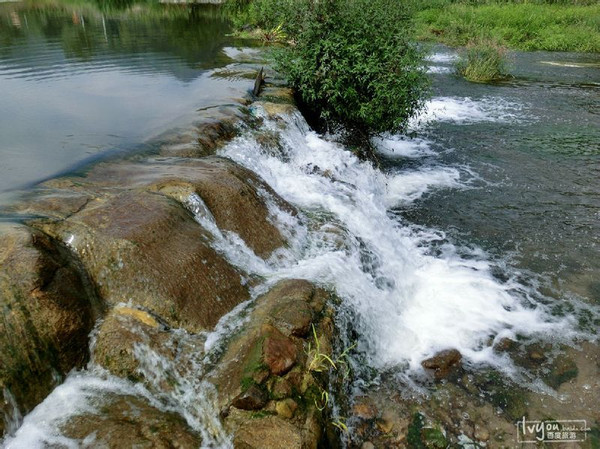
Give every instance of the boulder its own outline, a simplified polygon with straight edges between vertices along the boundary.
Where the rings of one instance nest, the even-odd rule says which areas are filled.
[[[83,183],[97,189],[133,188],[154,191],[171,197],[183,204],[189,204],[190,196],[194,194],[201,198],[212,215],[219,229],[236,233],[259,256],[267,258],[277,249],[287,244],[286,240],[274,223],[267,203],[293,215],[297,214],[295,209],[276,194],[265,182],[252,172],[228,159],[217,157],[208,157],[200,159],[185,159],[165,158],[151,159],[144,163],[123,161],[115,163],[100,164],[90,172]]]
[[[285,307],[302,310],[305,303],[316,317],[323,312],[326,299],[329,293],[304,280],[281,280],[266,293],[258,297],[255,301],[246,325],[228,344],[227,348],[209,379],[218,389],[222,407],[227,407],[236,396],[250,383],[265,383],[273,386],[282,382],[276,373],[284,373],[290,371],[286,376],[286,381],[298,389],[305,376],[301,369],[306,358],[305,351],[300,349],[306,343],[301,339],[292,335],[292,320],[282,321],[279,312]],[[280,353],[285,357],[280,361],[274,352],[266,358],[264,350],[270,351],[271,345],[264,344],[269,336],[274,340],[281,340],[286,350]],[[319,323],[314,323],[319,333],[329,337],[330,328],[321,333]],[[324,337],[323,351],[329,354],[330,346]],[[268,359],[273,365],[274,373],[267,363]],[[296,368],[293,367],[292,359],[296,362]],[[290,342],[296,348],[292,349]]]
[[[45,398],[65,374],[75,367],[81,367],[89,360],[88,335],[102,307],[90,280],[78,262],[61,243],[41,232],[17,224],[1,224],[0,229],[0,299],[2,318],[0,322],[0,387],[11,400],[2,401],[0,408],[7,418],[28,412]],[[0,420],[0,433],[4,433],[5,420]]]
[[[239,272],[211,247],[209,235],[196,222],[191,214],[175,201],[162,195],[134,190],[92,200],[80,211],[61,221],[39,221],[34,224],[67,244],[79,257],[97,286],[102,298],[112,305],[128,302],[164,318],[169,325],[185,328],[193,332],[212,328],[222,316],[249,296]]]
[[[106,400],[99,413],[90,412],[70,418],[67,423],[62,426],[62,433],[67,437],[78,441],[80,448],[110,448],[169,449],[173,448],[184,449],[196,449],[201,447],[201,437],[189,427],[183,418],[175,413],[162,411],[150,405],[142,398],[131,396],[118,396],[114,395]]]
[[[453,369],[459,366],[462,356],[458,350],[454,349],[447,349],[449,350],[444,350],[437,353],[432,357],[422,361],[421,365],[427,370],[431,371],[435,379],[438,380],[445,378],[451,373]]]
[[[332,328],[329,324],[331,311],[324,307],[329,294],[309,282],[301,280],[284,280],[275,285],[266,293],[256,299],[245,324],[228,343],[208,378],[218,389],[218,406],[225,417],[224,426],[233,435],[235,448],[316,448],[323,435],[323,430],[326,426],[322,411],[316,407],[328,380],[327,372],[320,372],[318,376],[313,376],[307,355],[310,341],[314,347],[313,333],[294,331],[314,324],[324,354],[331,356]],[[271,400],[258,409],[258,401],[253,401],[252,407],[240,406],[239,400],[248,396],[261,396],[266,389]],[[285,307],[305,311],[310,317],[308,324],[305,314],[283,313]]]

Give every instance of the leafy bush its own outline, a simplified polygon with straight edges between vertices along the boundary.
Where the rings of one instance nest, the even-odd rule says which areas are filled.
[[[478,82],[486,82],[501,79],[506,77],[506,49],[498,44],[491,41],[472,42],[466,47],[456,65],[457,71],[468,80]]]
[[[281,71],[298,94],[302,103],[329,125],[340,124],[355,134],[366,136],[374,133],[403,130],[408,120],[422,105],[428,86],[428,81],[423,69],[422,54],[412,41],[411,24],[407,13],[398,0],[256,0],[250,4],[249,17],[254,24],[266,29],[280,26],[291,41],[289,45],[275,51],[276,68]]]

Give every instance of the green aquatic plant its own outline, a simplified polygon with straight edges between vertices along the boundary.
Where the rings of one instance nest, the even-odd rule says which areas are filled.
[[[507,51],[504,47],[492,41],[486,40],[482,40],[470,43],[462,52],[459,59],[456,64],[457,72],[468,80],[476,82],[486,82],[498,80],[507,77],[506,65]]]

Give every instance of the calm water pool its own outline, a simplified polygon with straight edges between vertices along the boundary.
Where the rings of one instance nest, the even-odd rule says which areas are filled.
[[[228,24],[215,9],[181,6],[157,5],[123,11],[104,12],[92,3],[71,6],[45,2],[0,3],[0,194],[26,186],[110,154],[151,149],[154,138],[172,127],[184,127],[194,122],[197,109],[223,103],[244,94],[251,82],[211,76],[213,69],[231,63],[231,39],[227,38]]]

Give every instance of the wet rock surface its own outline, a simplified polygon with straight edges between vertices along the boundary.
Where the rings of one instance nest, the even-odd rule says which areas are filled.
[[[268,397],[265,391],[264,391],[256,385],[252,385],[246,390],[241,393],[232,401],[232,405],[238,409],[247,410],[257,410],[263,408],[267,403]]]
[[[83,210],[65,220],[57,222],[40,222],[35,224],[55,237],[67,243],[82,261],[105,301],[112,305],[129,301],[133,304],[147,308],[165,319],[169,324],[195,331],[214,326],[220,317],[248,297],[239,272],[211,247],[209,236],[195,221],[189,212],[171,198],[146,192],[133,191],[91,201]]]
[[[459,367],[462,357],[459,351],[455,349],[447,349],[449,350],[444,350],[437,353],[432,357],[422,361],[421,364],[426,370],[432,373],[435,379],[439,380],[445,378],[455,369]]]
[[[310,320],[309,326],[319,338],[322,354],[331,356],[333,329],[328,317],[333,312],[325,305],[331,294],[304,280],[286,280],[276,284],[265,294],[256,299],[247,324],[241,333],[230,341],[227,348],[209,377],[218,389],[220,407],[224,412],[226,429],[233,434],[235,447],[258,448],[316,447],[324,437],[326,403],[321,403],[323,391],[327,388],[328,369],[316,370],[319,365],[313,362],[319,355],[308,349],[315,346],[312,333],[304,334],[304,338],[293,335],[292,331],[299,324],[304,328],[306,317],[304,307],[297,307],[297,316],[290,310],[284,321],[278,312],[283,305],[304,303],[314,318]],[[259,408],[239,407],[239,399],[248,396],[261,398],[266,395],[268,402]]]
[[[94,361],[115,375],[133,381],[144,381],[143,374],[138,370],[139,360],[135,353],[136,346],[144,345],[164,357],[174,359],[176,348],[172,345],[170,332],[154,317],[147,312],[135,308],[118,306],[112,309],[101,324],[92,354]]]
[[[600,347],[591,343],[583,343],[580,349],[565,347],[559,348],[558,363],[550,356],[558,350],[547,347],[543,349],[514,345],[514,351],[529,354],[534,351],[542,355],[548,364],[542,367],[551,380],[553,371],[564,372],[562,360],[566,360],[566,370],[572,374],[554,390],[541,391],[531,384],[520,383],[490,368],[474,371],[467,369],[458,376],[436,382],[434,387],[428,389],[426,394],[414,393],[410,395],[402,394],[402,388],[387,382],[354,398],[348,423],[352,437],[349,447],[358,448],[371,444],[378,448],[416,447],[420,448],[445,447],[465,444],[491,448],[514,447],[517,443],[517,425],[524,417],[528,420],[586,420],[590,429],[585,441],[574,443],[565,447],[593,448],[598,441],[595,435],[600,419],[600,413],[595,405],[600,399],[600,385],[597,379],[600,374]],[[577,368],[575,376],[573,367]]]
[[[0,322],[0,387],[4,392],[5,400],[0,402],[6,419],[0,420],[0,431],[13,414],[24,414],[44,399],[61,378],[73,368],[83,366],[88,359],[88,335],[102,307],[93,285],[79,263],[63,245],[49,236],[21,225],[0,224],[0,300],[2,315]],[[8,400],[11,395],[15,403]]]
[[[152,449],[156,448],[165,449],[175,448],[186,449],[196,449],[201,446],[202,441],[200,436],[190,428],[182,417],[175,413],[162,411],[152,406],[141,398],[132,396],[115,396],[104,400],[100,409],[71,418],[62,428],[64,436],[78,442],[79,447],[86,448],[145,448]]]
[[[70,177],[49,181],[33,195],[21,204],[14,206],[15,211],[24,214],[47,216],[53,218],[65,219],[94,207],[94,204],[116,195],[135,192],[140,195],[145,191],[154,192],[171,197],[189,209],[190,195],[197,195],[205,204],[220,230],[235,232],[259,256],[267,258],[278,248],[285,246],[287,242],[275,224],[270,207],[292,215],[296,214],[294,208],[282,199],[254,173],[227,159],[218,157],[207,157],[199,159],[161,158],[101,163],[94,167],[85,176],[77,178]]]

